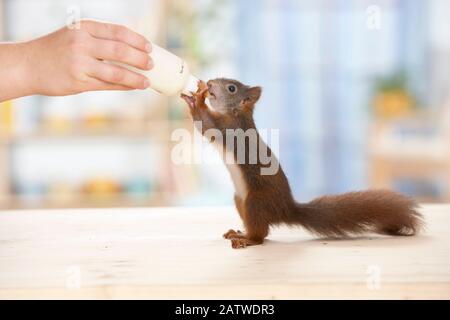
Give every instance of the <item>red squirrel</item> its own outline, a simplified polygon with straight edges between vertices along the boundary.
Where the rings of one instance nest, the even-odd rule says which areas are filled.
[[[224,159],[228,156],[226,163],[236,190],[234,198],[236,208],[243,222],[245,232],[230,230],[222,236],[230,240],[233,248],[243,248],[247,246],[261,244],[268,235],[270,227],[282,224],[292,226],[298,225],[317,235],[324,237],[345,237],[370,232],[382,234],[403,236],[416,234],[423,226],[422,216],[416,211],[417,204],[411,199],[401,194],[387,190],[373,190],[323,196],[306,203],[299,203],[294,200],[289,183],[281,167],[273,174],[260,174],[268,166],[266,161],[262,161],[261,155],[257,153],[255,161],[250,161],[250,139],[246,139],[244,144],[230,144],[226,142],[229,132],[238,129],[255,131],[258,144],[266,148],[271,161],[278,161],[272,151],[267,147],[258,133],[253,118],[254,107],[261,95],[262,89],[258,87],[250,87],[232,79],[218,78],[207,82],[199,81],[198,90],[190,95],[180,95],[187,103],[194,122],[203,135],[218,147]],[[218,141],[217,134],[208,134],[211,128],[225,137],[223,141]],[[239,151],[245,151],[245,161],[237,162]],[[209,107],[205,102],[206,97],[210,103]]]

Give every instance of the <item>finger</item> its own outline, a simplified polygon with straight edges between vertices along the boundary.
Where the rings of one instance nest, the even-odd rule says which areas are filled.
[[[121,85],[136,89],[144,89],[149,87],[149,81],[146,77],[142,75],[122,67],[116,65],[98,61],[95,61],[90,67],[88,75],[102,81],[107,82],[112,84]]]
[[[87,20],[83,21],[83,25],[92,36],[97,38],[118,41],[126,43],[135,48],[145,52],[150,53],[151,51],[151,43],[143,36],[135,32],[124,26],[115,24],[105,23],[91,20]]]
[[[147,53],[141,51],[127,44],[122,42],[109,40],[99,39],[95,39],[91,45],[90,51],[93,56],[98,59],[113,61],[124,63],[135,67],[144,70],[149,70],[152,66],[152,61],[150,57]]]
[[[112,90],[125,91],[136,90],[133,88],[122,85],[119,85],[110,83],[96,79],[97,78],[90,77],[89,80],[90,84],[89,85],[89,90],[92,91]]]

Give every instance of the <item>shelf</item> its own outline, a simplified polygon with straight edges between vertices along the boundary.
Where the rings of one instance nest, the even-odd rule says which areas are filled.
[[[173,189],[172,175],[170,157],[173,143],[171,138],[173,130],[177,128],[186,128],[192,131],[192,123],[186,103],[177,96],[169,99],[161,95],[149,94],[145,92],[134,94],[130,92],[129,95],[105,95],[106,99],[94,93],[90,96],[55,100],[59,98],[33,98],[23,104],[12,102],[7,109],[7,115],[0,120],[0,210],[4,208],[42,208],[119,207],[130,206],[134,207],[168,205],[169,194]],[[129,152],[125,158],[117,160],[123,162],[119,168],[136,165],[135,159],[144,166],[147,159],[140,159],[141,155],[146,156],[157,157],[157,159],[149,159],[148,164],[156,167],[157,174],[148,182],[152,185],[161,185],[160,193],[141,199],[136,199],[123,195],[102,199],[94,199],[84,196],[79,196],[64,202],[49,199],[29,204],[13,192],[18,172],[22,173],[22,166],[34,158],[30,153],[41,153],[45,161],[46,152],[55,152],[64,145],[78,150],[91,150],[104,143],[109,151],[116,147],[121,152]],[[165,28],[165,19],[144,19],[152,22],[144,28],[153,31],[151,38],[160,39],[158,43],[163,44],[167,36]],[[22,151],[22,147],[32,147],[25,151],[25,156],[18,162],[16,155]],[[101,150],[93,155],[85,154],[94,161],[102,157]],[[82,171],[75,161],[69,170]],[[159,10],[166,14],[166,4],[162,1]],[[124,170],[125,174],[133,175],[134,170]],[[2,5],[4,1],[0,0],[0,16],[2,16]],[[59,105],[68,110],[58,110]],[[106,152],[107,156],[111,157],[110,153]],[[0,37],[2,27],[0,23]],[[70,190],[75,193],[79,190]]]
[[[144,197],[135,197],[123,194],[107,196],[100,198],[93,198],[87,195],[75,195],[66,200],[48,198],[42,199],[38,199],[34,201],[21,199],[20,197],[16,196],[4,197],[0,202],[0,210],[11,209],[35,209],[44,208],[48,209],[69,208],[101,208],[124,207],[150,207],[167,205],[167,194],[160,192],[156,192]]]
[[[132,125],[124,122],[102,129],[95,129],[83,127],[78,127],[62,132],[57,132],[43,128],[27,134],[12,136],[0,135],[0,154],[8,155],[13,147],[18,144],[52,140],[58,141],[63,139],[67,140],[74,139],[87,139],[87,143],[92,139],[104,138],[109,139],[131,139],[142,140],[144,144],[152,142],[164,144],[170,150],[171,140],[171,132],[177,128],[185,128],[192,131],[192,123],[191,119],[170,120],[166,119],[161,121],[143,121],[136,125]],[[120,194],[109,197],[92,199],[94,198],[83,194],[77,195],[70,195],[70,198],[65,199],[51,198],[52,196],[42,195],[43,199],[39,199],[32,201],[13,193],[11,194],[9,190],[9,184],[4,181],[0,181],[5,185],[0,185],[0,210],[6,209],[69,208],[86,208],[137,207],[161,206],[170,204],[168,190],[162,190],[141,198],[130,196],[126,194]],[[0,168],[1,169],[9,170],[9,164],[5,163]],[[162,157],[167,154],[164,150]]]
[[[140,126],[120,124],[109,128],[101,129],[94,129],[81,127],[59,132],[53,130],[41,129],[25,134],[20,135],[0,136],[0,144],[15,144],[28,142],[33,140],[52,139],[80,139],[103,138],[138,139],[150,139],[166,140],[170,139],[170,132],[177,128],[185,128],[190,127],[191,121],[181,120],[175,121],[156,121],[148,122]]]

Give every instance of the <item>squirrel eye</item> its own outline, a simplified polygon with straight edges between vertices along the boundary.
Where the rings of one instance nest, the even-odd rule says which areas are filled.
[[[230,93],[235,93],[237,89],[235,85],[228,85],[228,86],[227,88]]]

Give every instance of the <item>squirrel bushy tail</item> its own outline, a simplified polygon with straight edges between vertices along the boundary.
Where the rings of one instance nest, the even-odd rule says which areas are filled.
[[[416,211],[417,204],[411,199],[398,193],[386,190],[373,190],[371,191],[352,192],[338,195],[326,196],[315,199],[308,203],[300,203],[296,204],[296,211],[293,215],[291,224],[300,224],[309,231],[318,235],[328,237],[345,237],[370,232],[393,235],[413,235],[423,227],[423,222],[421,214]]]

